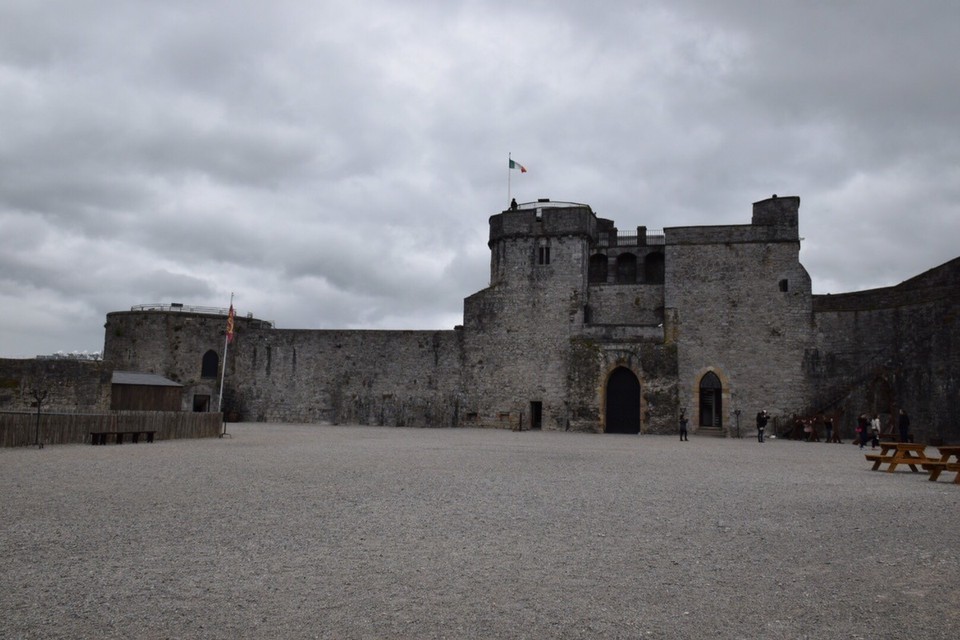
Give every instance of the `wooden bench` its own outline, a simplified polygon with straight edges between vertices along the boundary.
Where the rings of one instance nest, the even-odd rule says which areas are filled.
[[[936,481],[943,471],[952,471],[957,473],[953,481],[954,484],[960,484],[960,462],[936,461],[930,461],[922,464],[923,469],[930,472],[929,481]]]
[[[146,437],[146,442],[153,443],[156,431],[103,431],[101,432],[90,432],[92,445],[105,445],[110,436],[114,436],[116,444],[122,444],[125,436],[129,434],[132,443],[137,443],[142,435]]]
[[[884,463],[888,463],[893,460],[894,456],[890,455],[885,456],[878,454],[866,454],[865,456],[867,461],[873,461],[874,463],[873,471],[878,469],[880,464]]]

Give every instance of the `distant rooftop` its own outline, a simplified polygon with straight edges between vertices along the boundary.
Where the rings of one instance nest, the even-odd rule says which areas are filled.
[[[93,352],[82,351],[78,351],[66,353],[62,351],[55,352],[57,353],[46,355],[38,355],[35,357],[39,360],[73,360],[94,361],[98,361],[102,359],[102,353],[97,351]]]

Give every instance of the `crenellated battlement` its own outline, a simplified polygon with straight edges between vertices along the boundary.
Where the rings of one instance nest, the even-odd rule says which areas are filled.
[[[588,237],[592,242],[596,239],[598,231],[597,218],[589,205],[563,202],[551,202],[547,200],[521,205],[515,210],[508,210],[490,217],[490,237],[488,245],[492,247],[495,242],[502,239],[519,237],[582,236]]]

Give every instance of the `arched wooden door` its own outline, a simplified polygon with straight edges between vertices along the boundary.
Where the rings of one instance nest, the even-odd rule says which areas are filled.
[[[712,371],[707,373],[700,379],[699,393],[700,401],[699,426],[722,428],[722,384],[717,375]]]
[[[618,367],[613,371],[608,379],[606,387],[606,433],[615,433],[638,434],[640,430],[640,382],[631,370],[623,367]]]

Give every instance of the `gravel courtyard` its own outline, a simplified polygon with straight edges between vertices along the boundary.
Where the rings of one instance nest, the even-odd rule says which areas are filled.
[[[672,437],[446,429],[230,424],[232,438],[157,442],[152,444],[0,449],[0,638],[955,638],[960,637],[960,488],[945,477],[931,484],[925,474],[872,472],[858,447],[836,444],[696,438],[684,444]]]

